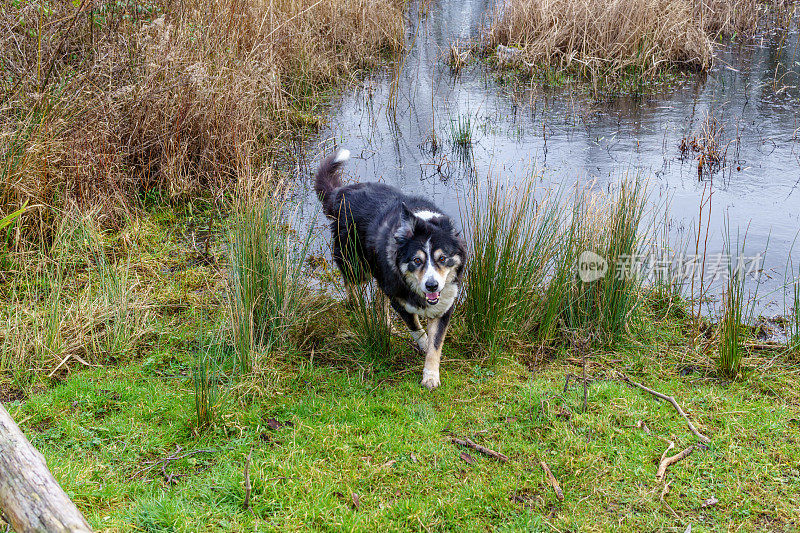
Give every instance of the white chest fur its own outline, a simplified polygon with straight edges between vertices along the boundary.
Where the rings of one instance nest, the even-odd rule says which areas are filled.
[[[448,283],[441,292],[439,300],[435,305],[427,305],[422,308],[416,307],[407,302],[404,302],[404,307],[409,313],[416,314],[422,317],[429,318],[439,318],[452,306],[458,293],[458,286],[453,283]]]

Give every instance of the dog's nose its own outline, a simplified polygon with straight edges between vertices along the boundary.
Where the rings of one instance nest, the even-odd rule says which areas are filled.
[[[435,280],[431,279],[426,281],[425,285],[426,289],[430,292],[435,292],[438,288],[438,282]]]

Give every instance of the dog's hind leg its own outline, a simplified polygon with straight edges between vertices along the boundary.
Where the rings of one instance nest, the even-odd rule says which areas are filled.
[[[440,374],[439,369],[441,357],[441,352],[444,339],[449,323],[452,312],[452,306],[441,318],[429,320],[427,329],[428,343],[422,377],[421,385],[431,390],[440,385]]]
[[[410,330],[410,333],[421,353],[427,353],[428,343],[428,336],[421,324],[417,315],[408,312],[400,303],[393,299],[391,302],[392,307],[398,314]]]

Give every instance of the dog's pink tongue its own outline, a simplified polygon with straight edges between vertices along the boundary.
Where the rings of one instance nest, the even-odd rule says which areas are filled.
[[[439,298],[440,294],[440,292],[434,292],[432,293],[427,293],[425,294],[427,299],[430,300],[435,300]]]

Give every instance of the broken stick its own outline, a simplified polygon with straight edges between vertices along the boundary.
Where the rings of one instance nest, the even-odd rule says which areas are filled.
[[[548,480],[548,481],[553,488],[559,501],[563,501],[564,495],[562,490],[557,480],[550,469],[544,460],[540,461],[540,465],[544,471]]]
[[[503,462],[508,462],[509,458],[505,455],[480,445],[465,437],[463,440],[455,437],[451,437],[452,442],[462,446],[468,447],[477,451],[478,452],[500,461]]]
[[[245,494],[244,498],[243,507],[246,510],[250,510],[250,499],[252,487],[250,477],[250,469],[252,454],[252,448],[247,457],[244,470],[244,474]]]
[[[703,442],[709,443],[711,439],[707,437],[699,432],[677,402],[674,397],[663,394],[647,387],[637,382],[630,380],[626,375],[619,373],[622,380],[629,384],[639,388],[658,398],[669,402],[686,421],[691,432],[699,439]]]
[[[696,446],[692,445],[679,453],[673,456],[669,457],[663,457],[663,456],[657,471],[656,478],[660,481],[665,475],[667,468],[673,464],[689,456],[694,450]]]

